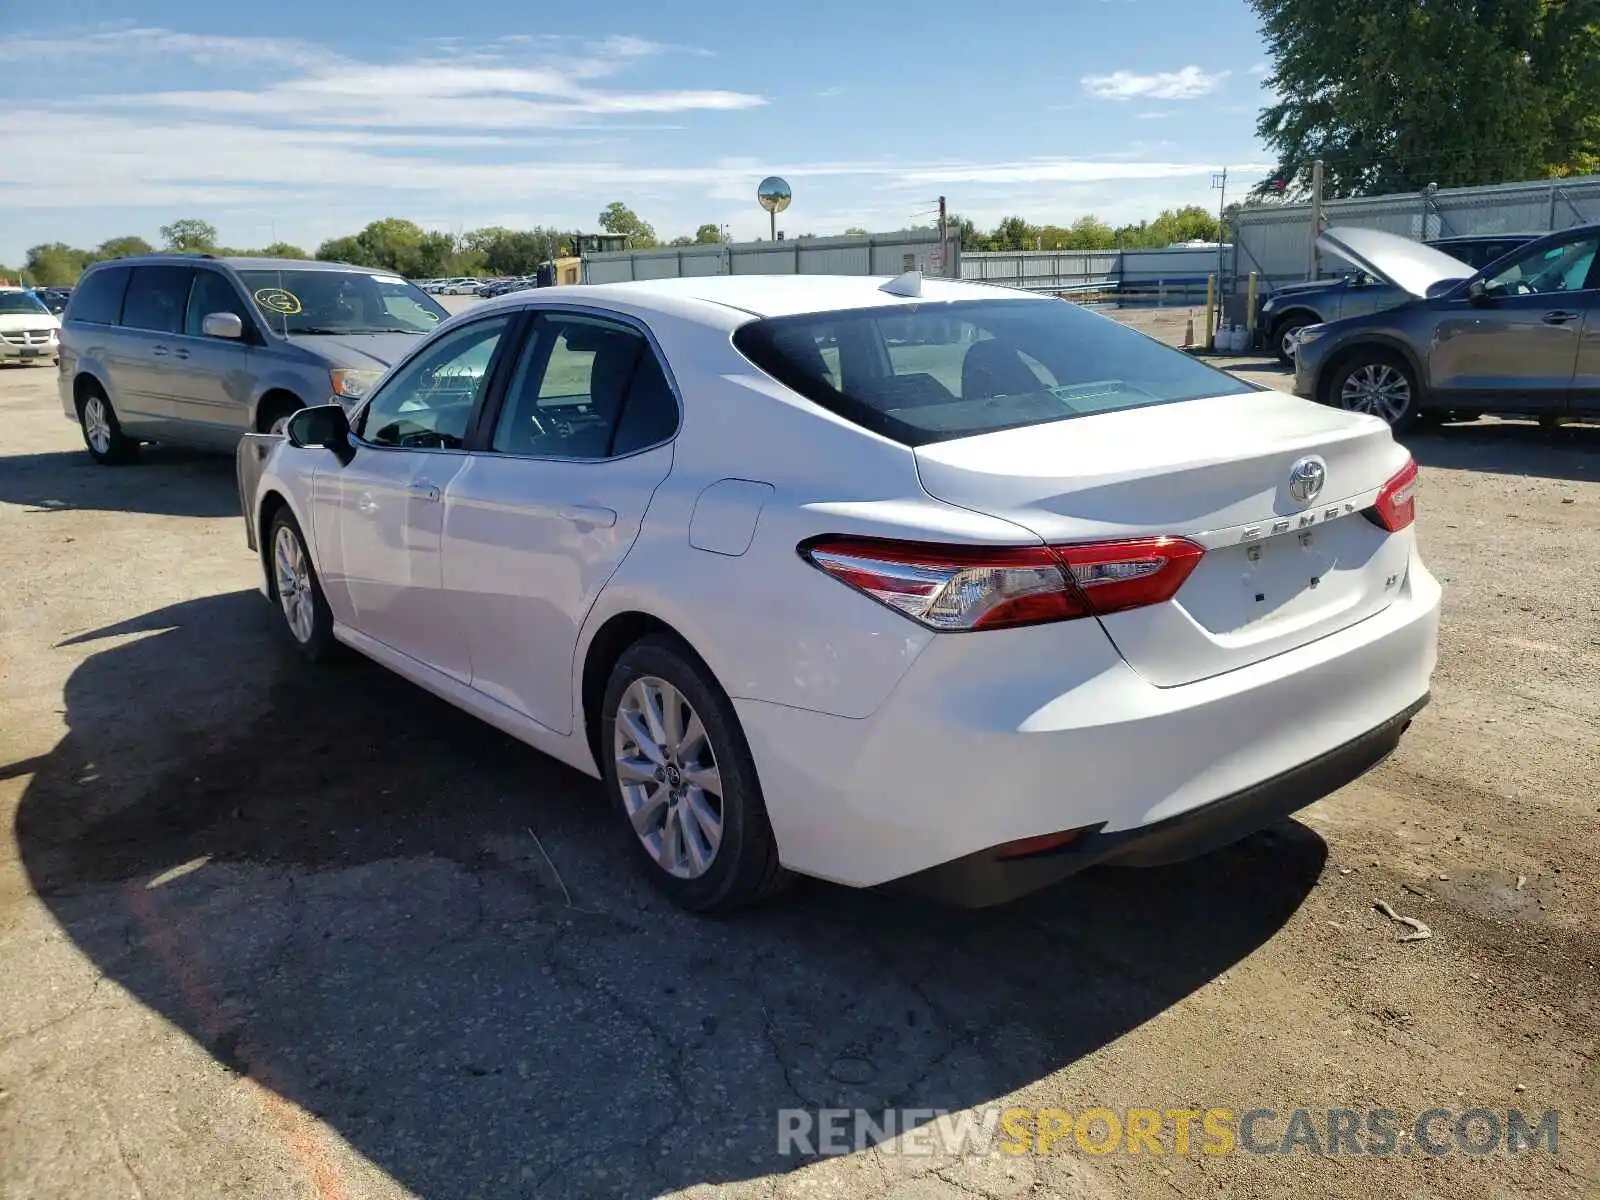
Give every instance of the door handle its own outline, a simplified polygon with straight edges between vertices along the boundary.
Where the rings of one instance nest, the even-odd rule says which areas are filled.
[[[1579,319],[1581,314],[1571,311],[1559,310],[1546,313],[1542,318],[1544,323],[1552,325],[1561,325]]]
[[[175,357],[181,359],[187,359],[190,357],[190,353],[187,349],[179,348],[172,352]]]
[[[163,345],[157,345],[152,348],[152,354],[155,356],[166,356],[169,352],[169,348]]]
[[[602,528],[609,528],[615,525],[618,514],[613,510],[601,506],[573,505],[560,509],[560,516],[564,519],[577,523],[593,525]]]
[[[412,481],[409,489],[412,496],[425,501],[436,502],[440,499],[440,488],[424,480]]]

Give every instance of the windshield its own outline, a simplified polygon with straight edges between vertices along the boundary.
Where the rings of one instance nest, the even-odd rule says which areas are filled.
[[[395,275],[349,270],[283,270],[243,270],[238,273],[254,303],[275,331],[288,334],[341,335],[388,332],[429,333],[448,313],[418,288]]]
[[[0,292],[0,315],[29,314],[48,314],[49,310],[32,292],[20,291]]]
[[[1061,299],[971,301],[842,311],[755,321],[736,330],[733,344],[754,364],[814,402],[884,436],[912,446],[1092,414],[1239,392],[1246,387],[1231,377],[1128,328]]]

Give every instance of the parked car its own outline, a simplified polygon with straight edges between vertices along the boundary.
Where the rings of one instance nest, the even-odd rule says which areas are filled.
[[[764,897],[791,871],[860,887],[891,883],[970,904],[997,903],[1096,863],[1155,864],[1191,856],[1250,833],[1346,783],[1386,756],[1429,694],[1441,589],[1418,559],[1412,525],[1415,466],[1382,422],[1256,388],[1067,301],[910,274],[893,281],[810,276],[689,278],[521,292],[459,314],[397,364],[363,404],[296,413],[283,440],[247,436],[237,454],[246,530],[289,638],[313,660],[350,646],[523,741],[603,780],[645,873],[676,902],[695,910],[728,909]]]
[[[35,293],[38,298],[53,315],[60,316],[64,311],[70,299],[71,288],[57,287],[36,288]]]
[[[19,287],[0,287],[0,361],[30,361],[55,362],[59,353],[61,323],[34,291]]]
[[[1393,309],[1300,329],[1296,349],[1296,393],[1328,404],[1380,417],[1401,430],[1425,415],[1471,417],[1487,412],[1533,415],[1550,421],[1600,415],[1600,225],[1589,225],[1545,236],[1475,272],[1440,252],[1392,235],[1365,229],[1329,229],[1319,239],[1328,248],[1403,291],[1409,299]]]
[[[1275,352],[1282,364],[1292,367],[1295,336],[1300,328],[1388,308],[1404,302],[1408,294],[1358,269],[1336,278],[1282,286],[1262,300],[1256,327],[1264,331],[1267,347]],[[1535,233],[1504,233],[1500,234],[1455,236],[1431,240],[1424,243],[1462,262],[1471,269],[1479,269],[1543,235]]]
[[[444,288],[442,294],[459,295],[470,295],[475,293],[478,287],[482,286],[482,281],[475,278],[463,278]]]
[[[121,463],[136,457],[140,441],[165,441],[231,450],[246,431],[280,431],[290,415],[304,406],[358,400],[391,362],[408,351],[448,315],[442,307],[401,278],[365,268],[325,262],[155,254],[95,264],[80,278],[66,313],[61,338],[59,386],[64,415],[80,424],[89,454],[103,464]]]

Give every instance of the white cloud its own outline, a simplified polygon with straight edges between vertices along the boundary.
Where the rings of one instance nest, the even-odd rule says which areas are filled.
[[[1247,74],[1258,77],[1263,76],[1269,73],[1270,69],[1269,65],[1265,61],[1255,63],[1248,69]]]
[[[1138,98],[1162,100],[1185,100],[1198,98],[1214,92],[1229,77],[1230,71],[1207,73],[1198,66],[1190,64],[1177,71],[1142,74],[1123,69],[1107,74],[1084,76],[1081,81],[1084,91],[1095,98],[1122,101]]]

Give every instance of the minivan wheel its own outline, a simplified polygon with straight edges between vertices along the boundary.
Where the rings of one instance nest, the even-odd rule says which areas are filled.
[[[608,794],[628,825],[635,854],[649,880],[679,906],[695,912],[726,912],[756,903],[781,889],[789,878],[781,867],[754,764],[730,702],[698,661],[675,639],[654,635],[630,646],[614,668],[604,696],[601,736],[602,764]]]
[[[305,406],[299,402],[287,399],[272,400],[261,415],[259,424],[263,432],[281,436],[286,435],[289,422],[295,414]]]
[[[1419,400],[1415,378],[1408,364],[1398,354],[1375,348],[1355,352],[1335,373],[1329,387],[1329,397],[1335,405],[1350,411],[1367,413],[1383,418],[1397,433],[1409,429],[1418,420]]]
[[[275,514],[271,523],[268,543],[271,590],[288,632],[296,647],[307,659],[316,662],[324,661],[334,656],[339,646],[332,634],[332,616],[300,529],[292,513],[285,506]]]
[[[97,386],[86,390],[79,404],[80,425],[86,448],[94,460],[103,465],[123,465],[138,458],[139,443],[123,433],[110,401]]]

